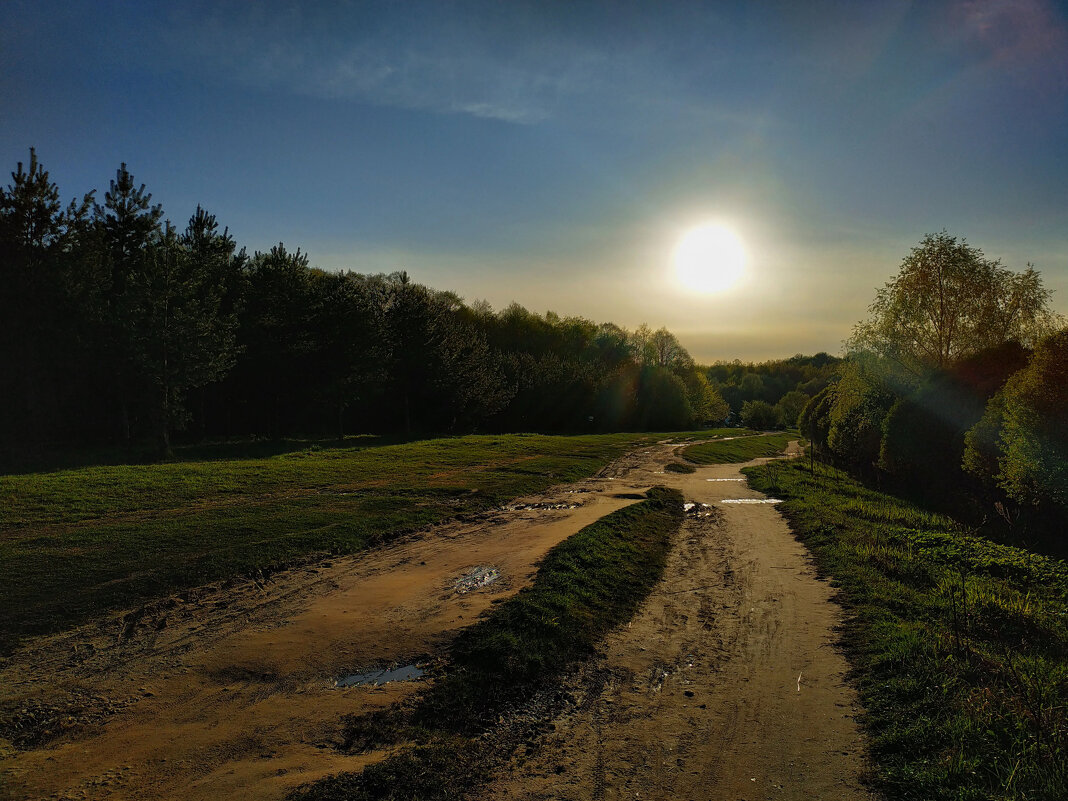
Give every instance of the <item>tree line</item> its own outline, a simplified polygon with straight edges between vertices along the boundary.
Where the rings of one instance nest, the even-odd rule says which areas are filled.
[[[189,438],[359,432],[560,431],[677,429],[723,421],[731,409],[705,373],[667,329],[628,331],[613,324],[531,312],[516,304],[496,312],[484,303],[465,304],[457,295],[413,283],[405,273],[378,275],[316,270],[304,253],[279,246],[249,255],[211,213],[198,206],[184,227],[175,226],[123,163],[101,199],[93,191],[63,206],[58,189],[31,149],[28,167],[19,162],[10,185],[0,190],[0,383],[0,440],[11,448],[42,443],[152,443],[162,453],[169,452],[174,434]]]
[[[868,319],[856,325],[837,379],[812,398],[800,416],[800,429],[812,442],[816,455],[884,487],[899,490],[972,521],[1023,538],[1064,547],[1057,536],[1068,519],[1068,334],[1064,319],[1050,310],[1050,293],[1031,264],[1022,273],[1010,270],[946,231],[927,235],[905,258],[897,275],[875,294]]]

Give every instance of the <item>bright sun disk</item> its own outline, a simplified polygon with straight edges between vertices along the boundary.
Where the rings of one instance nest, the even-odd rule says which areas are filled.
[[[674,260],[678,281],[688,290],[710,293],[722,292],[733,286],[742,277],[746,262],[746,253],[743,243],[733,231],[719,224],[706,224],[690,230],[679,241],[674,252]]]

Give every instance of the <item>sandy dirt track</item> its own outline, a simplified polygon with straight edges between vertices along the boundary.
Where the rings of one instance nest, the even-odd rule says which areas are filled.
[[[486,794],[491,798],[866,799],[857,779],[864,766],[855,696],[844,682],[845,662],[832,645],[840,613],[773,505],[722,504],[721,500],[758,497],[739,479],[738,465],[701,468],[691,476],[660,472],[675,450],[666,444],[622,458],[593,479],[527,498],[470,522],[439,526],[376,550],[225,587],[206,588],[152,605],[138,616],[118,617],[30,643],[0,668],[0,706],[57,718],[65,734],[26,751],[0,745],[0,797],[75,799],[272,799],[320,776],[358,768],[380,755],[351,756],[338,751],[342,716],[385,706],[420,689],[420,682],[336,689],[334,679],[355,671],[432,658],[453,634],[493,603],[525,585],[546,550],[592,521],[635,500],[629,496],[659,482],[681,488],[688,500],[710,504],[712,510],[688,518],[661,582],[630,626],[610,636],[598,657],[567,681],[580,702],[553,721],[555,729],[516,757]],[[473,567],[495,566],[502,578],[482,589],[460,594],[454,582]]]
[[[609,636],[595,662],[571,681],[578,705],[552,722],[554,727],[529,753],[514,758],[510,771],[485,794],[489,799],[712,799],[716,800],[805,799],[849,800],[871,798],[859,781],[866,764],[864,744],[855,721],[859,708],[854,691],[845,683],[846,661],[833,645],[841,613],[826,582],[818,580],[806,554],[772,503],[722,503],[726,500],[766,498],[742,482],[739,464],[699,468],[695,474],[655,476],[683,490],[686,500],[708,504],[712,511],[689,517],[669,561],[665,576],[631,624]]]

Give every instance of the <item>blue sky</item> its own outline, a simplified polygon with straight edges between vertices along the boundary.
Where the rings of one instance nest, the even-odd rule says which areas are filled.
[[[838,348],[875,293],[924,234],[945,228],[1017,270],[1032,261],[1055,291],[1055,307],[1068,312],[1068,9],[1044,0],[972,0],[968,2],[582,3],[349,2],[78,3],[5,1],[0,8],[0,156],[8,171],[34,147],[66,197],[105,187],[122,160],[179,224],[201,203],[253,251],[277,243],[305,249],[317,266],[372,272],[406,269],[418,281],[501,307],[514,300],[536,310],[673,329],[697,359],[764,358]],[[671,249],[685,229],[710,219],[736,229],[750,252],[747,278],[738,288],[718,296],[686,292],[672,279]]]

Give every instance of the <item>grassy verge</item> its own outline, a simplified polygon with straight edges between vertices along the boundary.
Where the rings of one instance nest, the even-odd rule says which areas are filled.
[[[671,540],[683,520],[682,497],[677,491],[654,487],[647,500],[618,511],[581,530],[548,553],[531,584],[460,634],[450,649],[449,668],[411,708],[355,722],[349,741],[365,745],[414,739],[415,745],[355,774],[342,774],[301,789],[293,798],[302,801],[389,799],[458,799],[489,774],[496,755],[492,739],[479,736],[495,725],[502,712],[520,706],[590,652],[607,631],[630,619],[663,572]]]
[[[686,459],[699,464],[713,464],[745,462],[757,458],[774,456],[782,452],[790,441],[798,439],[798,435],[787,433],[777,433],[768,435],[743,436],[733,439],[700,443],[686,447],[681,453]]]
[[[696,468],[691,464],[680,462],[672,462],[665,465],[665,472],[673,472],[683,474],[691,474],[696,472]]]
[[[179,590],[238,575],[279,568],[316,554],[355,552],[408,531],[488,508],[520,495],[541,491],[552,484],[586,478],[629,449],[655,442],[662,434],[616,434],[579,436],[508,435],[455,437],[384,445],[374,438],[351,438],[344,443],[294,442],[298,449],[276,454],[279,443],[228,443],[185,450],[187,460],[161,464],[99,465],[59,471],[0,476],[0,654],[11,650],[20,636],[61,630],[106,611],[131,607]],[[677,438],[698,439],[724,435],[730,429],[673,434]]]
[[[927,513],[895,497],[875,492],[826,467],[813,477],[807,464],[794,462],[747,470],[752,486],[786,500],[780,507],[823,569],[841,589],[841,598],[851,618],[846,637],[867,717],[865,726],[872,739],[879,788],[894,799],[1068,799],[1068,564],[972,536],[949,518]]]

